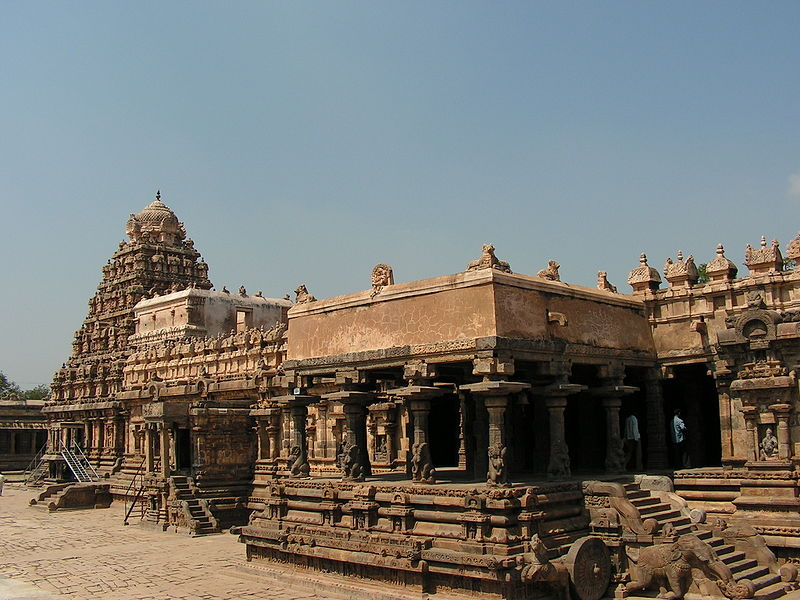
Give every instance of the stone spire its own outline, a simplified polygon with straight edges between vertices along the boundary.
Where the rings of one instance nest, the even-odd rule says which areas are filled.
[[[117,250],[102,268],[102,279],[95,294],[89,301],[89,312],[81,327],[75,334],[72,353],[64,368],[56,372],[52,386],[52,398],[57,401],[85,402],[90,400],[109,399],[121,387],[124,362],[130,352],[127,338],[135,332],[133,306],[144,298],[192,287],[211,289],[207,264],[202,260],[191,239],[187,239],[183,225],[163,202],[159,191],[155,200],[138,213],[130,216],[126,229],[130,241],[120,243]]]
[[[788,244],[786,253],[788,258],[796,262],[800,260],[800,232],[798,232],[797,236]]]
[[[648,290],[653,291],[657,290],[661,282],[661,277],[656,269],[648,265],[646,254],[642,253],[640,256],[640,265],[629,272],[628,282],[633,289],[633,294],[642,293]]]
[[[738,269],[732,261],[725,257],[723,245],[721,243],[717,245],[715,258],[707,264],[706,272],[712,282],[727,281],[735,279],[738,272]]]
[[[762,234],[759,249],[753,249],[749,243],[745,251],[745,264],[752,275],[781,271],[783,260],[779,248],[778,240],[773,240],[771,246],[767,246],[766,238]]]

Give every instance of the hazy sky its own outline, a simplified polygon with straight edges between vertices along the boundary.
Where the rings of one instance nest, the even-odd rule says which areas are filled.
[[[534,274],[552,258],[560,261],[562,281],[594,287],[598,268],[627,293],[626,276],[644,250],[658,269],[680,249],[700,263],[710,260],[719,241],[740,266],[746,243],[756,245],[762,234],[785,245],[800,229],[800,4],[796,2],[480,2],[458,1],[178,2],[5,2],[0,2],[0,189],[3,292],[0,296],[0,370],[25,387],[46,382],[69,354],[72,334],[81,324],[105,263],[123,237],[128,213],[141,211],[159,189],[210,266],[212,283],[280,297],[303,282],[318,299],[369,288],[371,267],[382,261],[393,265],[397,282],[459,272],[491,241],[516,272]]]

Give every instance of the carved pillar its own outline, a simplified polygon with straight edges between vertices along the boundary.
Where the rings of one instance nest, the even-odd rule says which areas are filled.
[[[154,456],[153,458],[154,451],[153,430],[151,424],[144,424],[144,438],[145,460],[146,469],[147,473],[152,473],[154,469]]]
[[[280,411],[277,409],[267,409],[268,417],[267,434],[269,442],[269,458],[274,460],[278,458],[280,453]]]
[[[488,428],[488,436],[486,452],[488,458],[487,485],[509,485],[510,477],[508,470],[509,463],[508,454],[509,450],[506,438],[505,416],[509,401],[509,395],[531,388],[530,384],[521,382],[497,381],[485,381],[478,383],[461,386],[475,395],[482,396],[489,417]]]
[[[647,370],[645,397],[647,408],[647,426],[648,446],[647,467],[652,470],[661,469],[667,469],[669,465],[666,435],[666,425],[664,415],[663,395],[660,370],[656,367]]]
[[[571,477],[571,473],[568,448],[565,437],[564,411],[567,405],[567,396],[552,396],[545,399],[545,403],[548,411],[549,422],[550,450],[548,468],[548,478],[554,479]]]
[[[758,432],[756,424],[756,419],[758,411],[758,408],[754,406],[744,406],[742,409],[746,425],[748,445],[748,461],[759,461],[759,447]]]
[[[308,460],[306,425],[308,413],[307,406],[320,399],[316,396],[302,395],[290,395],[277,399],[282,405],[288,408],[292,424],[291,443],[288,468],[291,477],[307,477],[310,471]]]
[[[790,437],[789,422],[789,414],[791,410],[791,405],[780,403],[771,405],[768,407],[775,414],[777,421],[777,431],[776,436],[778,440],[778,458],[784,460],[792,459],[792,446]]]
[[[340,460],[342,468],[342,479],[361,481],[366,476],[371,475],[369,460],[366,443],[366,402],[372,398],[371,394],[364,392],[349,390],[345,390],[325,396],[327,400],[342,402],[345,419],[345,427],[343,445],[343,455]]]
[[[267,428],[265,422],[260,418],[258,418],[256,428],[258,444],[258,460],[263,460],[268,458],[269,446],[267,435]]]
[[[328,458],[328,437],[329,437],[327,416],[328,406],[327,402],[321,401],[315,404],[317,415],[316,454],[321,458]]]
[[[160,450],[161,474],[164,479],[168,478],[170,475],[169,448],[169,428],[163,423],[158,423],[158,434],[160,437]]]
[[[622,404],[621,396],[639,391],[636,387],[622,385],[624,369],[620,365],[616,367],[614,365],[605,368],[619,371],[621,375],[606,379],[606,385],[591,390],[592,395],[602,398],[602,404],[605,410],[606,422],[606,448],[605,467],[607,472],[612,473],[624,472],[626,468],[625,452],[620,429],[620,409]]]
[[[445,390],[434,386],[418,385],[409,385],[403,388],[391,390],[391,394],[405,399],[413,419],[413,440],[411,462],[413,480],[419,482],[434,483],[436,474],[430,453],[429,442],[429,415],[431,407],[431,400],[444,394]],[[406,365],[406,373],[415,366]],[[428,365],[424,365],[428,370],[433,372]]]

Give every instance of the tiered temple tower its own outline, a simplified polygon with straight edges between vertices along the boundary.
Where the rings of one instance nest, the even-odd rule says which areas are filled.
[[[134,307],[140,300],[187,288],[211,289],[212,285],[208,278],[208,267],[186,234],[184,226],[169,207],[163,203],[159,192],[154,200],[137,214],[131,214],[126,227],[128,241],[121,241],[117,249],[102,270],[103,277],[94,296],[89,301],[89,312],[80,329],[75,332],[72,354],[66,363],[54,375],[51,400],[45,410],[50,422],[50,449],[58,449],[58,439],[68,446],[77,441],[98,464],[114,463],[124,445],[123,428],[118,424],[120,408],[114,401],[123,384],[123,368],[130,353],[128,338],[135,332]]]

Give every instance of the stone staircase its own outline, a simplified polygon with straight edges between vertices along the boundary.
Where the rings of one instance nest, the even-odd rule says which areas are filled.
[[[792,584],[784,581],[774,565],[760,564],[758,560],[746,556],[744,552],[737,551],[734,545],[726,543],[721,537],[715,536],[710,529],[702,529],[691,521],[687,508],[676,508],[672,503],[666,502],[652,492],[641,489],[638,483],[629,483],[624,485],[628,500],[638,509],[643,519],[655,519],[659,525],[658,530],[662,532],[672,529],[675,535],[693,534],[712,547],[720,560],[730,569],[736,581],[747,579],[753,583],[755,589],[754,600],[772,600],[789,595],[795,597],[799,595]],[[652,598],[657,595],[657,591],[636,592],[627,598]],[[694,594],[687,594],[688,599]]]
[[[174,494],[176,500],[180,502],[186,513],[186,521],[188,522],[191,535],[195,536],[219,533],[220,529],[216,518],[211,514],[206,501],[196,497],[195,490],[192,480],[188,477],[184,476],[171,476],[171,483]]]

